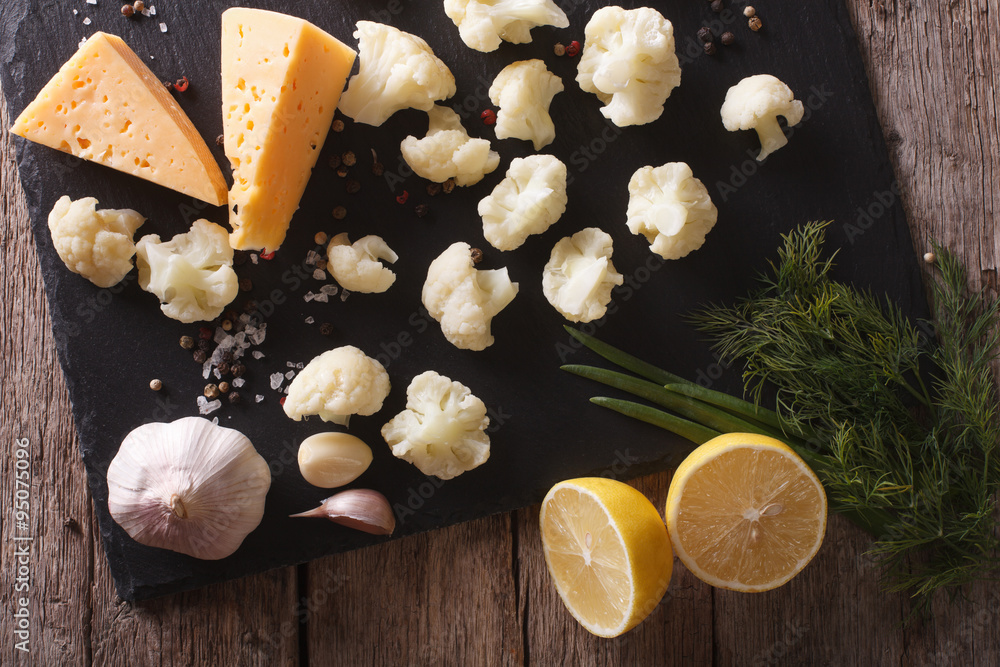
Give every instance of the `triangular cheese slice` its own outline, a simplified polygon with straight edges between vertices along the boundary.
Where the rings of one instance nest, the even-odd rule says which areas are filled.
[[[281,245],[327,135],[343,89],[355,59],[355,51],[307,21],[278,13],[255,9],[233,8],[222,13],[222,87],[225,151],[232,164],[234,180],[229,199],[232,246],[237,249],[275,250]]]
[[[186,115],[162,83],[119,37],[101,32],[92,35],[48,83],[15,121],[11,131],[27,139],[145,179],[217,206],[226,204],[226,183],[213,155]]]

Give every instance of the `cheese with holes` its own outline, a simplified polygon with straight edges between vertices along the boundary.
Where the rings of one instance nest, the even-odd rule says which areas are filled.
[[[222,13],[222,87],[225,151],[233,167],[234,183],[229,195],[230,221],[233,231],[229,240],[234,249],[275,250],[281,245],[331,125],[334,112],[356,56],[355,51],[307,21],[278,13],[255,9],[233,8]]]
[[[217,206],[226,203],[226,182],[207,145],[163,84],[118,36],[99,32],[92,35],[48,83],[15,121],[11,131],[27,139],[139,177]]]

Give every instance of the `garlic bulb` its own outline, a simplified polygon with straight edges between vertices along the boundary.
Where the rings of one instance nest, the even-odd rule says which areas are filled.
[[[322,517],[344,526],[375,535],[390,535],[395,529],[395,517],[388,501],[384,495],[376,491],[367,489],[353,489],[338,493],[324,500],[318,508],[302,513],[291,515],[291,517]]]
[[[118,453],[111,463],[107,474],[109,511],[116,522],[137,542],[149,546],[164,548],[207,560],[217,560],[231,555],[262,520],[266,494],[271,482],[269,466],[243,434],[198,417],[186,417],[170,423],[149,423],[136,428],[125,437]]]

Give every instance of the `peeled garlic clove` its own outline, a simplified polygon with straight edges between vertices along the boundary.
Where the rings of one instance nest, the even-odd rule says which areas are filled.
[[[149,546],[164,548],[207,560],[216,560],[230,556],[263,518],[265,499],[271,480],[269,466],[243,434],[198,417],[186,417],[170,423],[151,423],[138,427],[127,435],[108,470],[109,510],[115,521],[137,542]]]
[[[326,499],[318,508],[302,513],[291,515],[291,517],[323,517],[344,526],[375,535],[390,535],[395,529],[395,518],[390,505],[385,496],[377,491],[366,489],[353,489],[338,493]]]
[[[360,439],[350,434],[338,432],[327,432],[313,435],[305,439],[301,444],[298,451],[298,465],[303,478],[312,485],[324,488],[332,488],[345,485],[357,479],[369,466],[373,458],[372,450]]]

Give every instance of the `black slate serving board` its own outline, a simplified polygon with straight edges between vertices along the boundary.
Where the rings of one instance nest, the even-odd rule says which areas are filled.
[[[134,271],[121,286],[103,291],[65,269],[52,248],[46,216],[58,196],[96,196],[104,208],[135,208],[150,218],[137,234],[179,234],[198,216],[225,224],[225,209],[198,208],[179,194],[17,138],[17,154],[51,310],[55,338],[69,388],[94,504],[119,593],[128,600],[154,597],[382,541],[320,520],[290,520],[287,515],[313,507],[329,493],[303,482],[294,460],[302,438],[327,428],[317,419],[295,424],[284,416],[267,376],[337,345],[354,344],[386,363],[394,386],[381,414],[353,420],[350,430],[373,446],[375,461],[354,486],[377,488],[396,506],[399,537],[538,502],[558,479],[595,474],[625,478],[674,466],[689,446],[669,434],[594,408],[586,400],[603,389],[557,370],[562,362],[594,362],[595,357],[574,347],[541,292],[540,273],[556,240],[588,226],[600,226],[615,238],[614,262],[627,281],[616,293],[612,314],[588,329],[677,373],[727,391],[739,391],[739,373],[721,366],[680,316],[702,303],[728,301],[745,292],[780,242],[778,235],[809,219],[834,219],[829,245],[841,248],[839,276],[889,296],[912,317],[926,315],[918,267],[849,19],[840,0],[767,5],[762,33],[750,33],[739,2],[714,15],[706,2],[650,2],[674,23],[684,77],[658,122],[619,130],[602,119],[596,97],[581,92],[574,80],[577,59],[553,55],[553,44],[581,40],[588,16],[605,1],[561,0],[572,27],[535,29],[533,42],[483,54],[465,48],[439,2],[417,0],[302,2],[260,0],[251,5],[303,16],[353,46],[353,22],[364,19],[386,22],[424,37],[457,76],[458,94],[452,99],[471,134],[491,138],[502,159],[500,168],[476,186],[429,198],[423,181],[402,171],[398,143],[409,134],[424,136],[427,116],[414,110],[398,113],[379,129],[352,125],[330,135],[285,244],[274,259],[238,268],[255,283],[251,298],[273,303],[261,361],[250,360],[244,396],[265,395],[264,402],[223,407],[218,421],[246,433],[271,465],[273,478],[264,521],[233,556],[208,563],[134,542],[108,516],[105,474],[123,436],[139,424],[197,414],[195,399],[206,382],[177,338],[199,331],[161,316],[154,296],[139,290]],[[160,0],[155,17],[126,20],[115,3],[5,1],[0,9],[3,88],[14,118],[88,35],[99,29],[120,35],[164,81],[188,75],[192,87],[177,98],[227,168],[214,139],[221,132],[219,58],[220,14],[231,2]],[[484,241],[475,205],[502,177],[512,158],[531,154],[530,143],[496,139],[479,119],[492,78],[511,61],[541,57],[567,86],[552,104],[558,139],[546,149],[566,162],[571,178],[568,209],[559,224],[509,254],[494,250]],[[431,368],[468,384],[491,408],[492,457],[487,464],[452,481],[440,482],[393,458],[379,435],[380,426],[405,405],[405,388],[414,375]],[[420,308],[420,289],[430,260],[457,239],[485,250],[484,268],[507,266],[521,293],[494,322],[495,345],[481,353],[456,350]],[[626,228],[627,182],[635,168],[685,160],[708,188],[719,210],[719,223],[702,249],[682,260],[662,263]],[[381,234],[399,254],[396,285],[388,293],[306,303],[302,296],[323,284],[299,275],[317,231]],[[718,113],[728,87],[755,73],[771,73],[788,83],[808,108],[789,145],[759,166],[755,132],[726,133]],[[738,44],[705,56],[694,33],[704,25],[736,32]],[[348,149],[360,157],[352,172],[363,190],[351,196],[326,161]],[[375,177],[368,150],[375,149],[387,172]],[[329,216],[337,204],[350,212],[341,224]],[[146,387],[154,376],[163,380],[166,390],[156,394]],[[322,321],[336,326],[332,339],[319,334]],[[417,203],[431,207],[428,218],[414,216]]]

